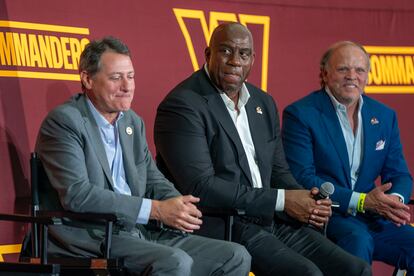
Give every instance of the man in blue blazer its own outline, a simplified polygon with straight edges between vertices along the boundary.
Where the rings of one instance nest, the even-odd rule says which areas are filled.
[[[340,206],[334,213],[328,225],[328,236],[345,250],[368,261],[379,260],[414,273],[414,228],[408,225],[410,218],[409,207],[404,204],[410,200],[412,181],[402,152],[396,115],[393,110],[363,94],[369,71],[369,57],[361,45],[348,41],[335,43],[323,56],[321,62],[321,90],[314,92],[286,108],[283,115],[283,142],[286,156],[292,172],[298,182],[306,187],[320,187],[323,182],[332,182],[335,186],[335,191],[332,196],[332,200],[338,202]],[[382,185],[376,186],[375,181],[380,176]]]
[[[370,269],[368,264],[346,252],[306,225],[310,223],[317,227],[324,223],[331,212],[329,200],[315,200],[310,192],[297,183],[290,172],[285,159],[281,140],[277,107],[271,96],[245,81],[254,62],[254,53],[252,35],[246,27],[237,23],[229,23],[218,26],[213,32],[209,45],[205,51],[206,63],[204,67],[190,76],[171,91],[158,107],[155,125],[155,142],[157,149],[157,163],[182,193],[200,197],[200,204],[209,207],[234,208],[243,209],[246,215],[236,216],[233,231],[233,240],[244,245],[252,256],[252,270],[257,275],[370,275]],[[218,221],[204,219],[202,228],[209,234],[221,226]]]

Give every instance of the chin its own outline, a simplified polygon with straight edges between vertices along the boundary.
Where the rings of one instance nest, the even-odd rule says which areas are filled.
[[[120,111],[128,111],[130,109],[131,105],[130,104],[128,105],[121,105],[119,108]]]

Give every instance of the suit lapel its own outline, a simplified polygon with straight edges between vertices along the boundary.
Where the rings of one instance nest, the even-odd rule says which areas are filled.
[[[266,126],[266,122],[265,118],[269,115],[263,114],[266,111],[263,106],[257,103],[256,99],[250,94],[251,96],[245,106],[249,123],[249,127],[255,150],[258,163],[264,162],[260,158],[265,155],[266,148],[263,146],[267,144],[265,140],[266,135],[263,135],[263,131],[265,131],[269,128]],[[263,166],[259,166],[260,174],[262,179],[262,184],[266,185],[270,182],[264,181],[264,172],[260,170]],[[257,110],[258,106],[261,108],[263,113],[259,113]]]
[[[203,69],[198,72],[201,74],[201,87],[204,88],[202,92],[203,96],[206,100],[212,115],[220,124],[227,134],[228,136],[235,146],[238,156],[238,160],[243,172],[252,186],[252,179],[248,162],[247,157],[245,152],[237,130],[233,121],[230,116],[226,107],[216,88],[213,86],[205,73]]]
[[[87,105],[86,96],[83,96],[82,100],[80,101],[78,106],[80,110],[83,115],[86,132],[93,143],[91,143],[93,147],[107,179],[110,184],[112,190],[114,186],[111,173],[106,155],[105,149],[102,143],[102,139],[100,134],[99,129]]]
[[[337,117],[335,110],[329,97],[326,92],[322,89],[320,96],[322,97],[322,101],[317,101],[319,104],[319,108],[322,112],[321,113],[322,120],[326,128],[326,132],[327,132],[334,148],[340,159],[344,169],[348,186],[351,187],[349,159],[345,141],[340,124]]]
[[[131,190],[132,195],[143,195],[145,190],[141,192],[136,189],[139,188],[132,184],[134,183],[132,179],[131,173],[134,169],[133,167],[135,163],[133,159],[133,144],[134,136],[137,135],[133,126],[126,117],[128,115],[124,112],[124,118],[120,119],[118,123],[119,136],[122,149],[123,157],[123,162],[125,173],[126,180]]]
[[[357,179],[366,179],[361,175],[365,172],[365,167],[369,166],[368,161],[376,157],[371,156],[374,154],[375,150],[376,143],[380,137],[378,137],[378,131],[381,122],[379,121],[377,116],[370,111],[372,111],[369,107],[369,102],[365,101],[361,113],[362,113],[363,135],[363,155],[360,166],[359,171],[360,171],[360,175]],[[377,123],[372,123],[370,119],[375,119]],[[357,182],[355,186],[359,185],[357,180]],[[363,185],[367,185],[364,182]]]

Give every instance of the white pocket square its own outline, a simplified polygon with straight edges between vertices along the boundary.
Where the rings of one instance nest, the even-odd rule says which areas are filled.
[[[385,149],[384,148],[385,144],[385,140],[379,140],[376,144],[375,150],[377,151]]]

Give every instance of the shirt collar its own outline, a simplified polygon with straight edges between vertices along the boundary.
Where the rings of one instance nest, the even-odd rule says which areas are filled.
[[[239,95],[238,106],[238,110],[239,110],[246,105],[250,97],[250,94],[244,82],[243,82]],[[235,106],[234,102],[230,99],[225,92],[221,90],[216,86],[213,84],[214,86],[220,94],[220,95],[224,102],[227,108],[231,109],[233,111],[235,110]],[[210,80],[211,80],[208,70],[207,64],[205,62],[204,67],[204,69],[206,73]]]
[[[88,97],[86,96],[89,109],[91,112],[99,128],[111,126],[111,125],[105,118],[96,108]],[[115,125],[124,115],[122,111],[121,111],[118,116],[116,120],[115,121]]]
[[[325,90],[328,95],[329,96],[332,103],[336,112],[341,111],[346,111],[346,106],[342,104],[335,98],[330,90],[327,86],[325,86]],[[361,94],[359,97],[358,113],[359,111],[360,113],[363,105],[363,98]]]

